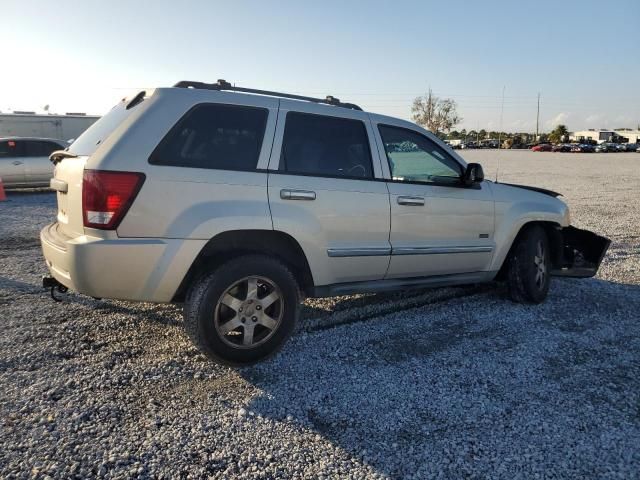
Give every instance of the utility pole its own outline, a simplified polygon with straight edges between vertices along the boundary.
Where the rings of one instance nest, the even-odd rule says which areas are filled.
[[[538,92],[537,103],[537,107],[536,126],[536,135],[535,142],[539,141],[538,140],[539,134],[539,121],[540,101],[540,92]]]
[[[500,118],[499,134],[498,143],[498,149],[502,148],[501,147],[501,136],[503,125],[503,119],[504,103],[504,99],[506,86],[503,86],[502,95],[502,100]]]

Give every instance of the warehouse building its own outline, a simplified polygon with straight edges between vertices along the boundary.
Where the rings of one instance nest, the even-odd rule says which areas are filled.
[[[590,130],[577,131],[570,134],[570,140],[578,142],[582,142],[588,140],[596,141],[598,143],[610,142],[617,143],[640,143],[640,130],[604,130],[588,129]]]
[[[68,113],[63,115],[49,114],[35,114],[35,112],[15,112],[6,114],[0,114],[0,137],[37,137],[52,138],[67,141],[77,138],[82,133],[100,117],[87,115],[83,113]]]

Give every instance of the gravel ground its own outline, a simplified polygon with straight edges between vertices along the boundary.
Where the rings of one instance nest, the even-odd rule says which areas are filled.
[[[95,300],[70,293],[63,303],[55,303],[37,286],[44,269],[36,233],[54,217],[54,199],[49,193],[13,193],[0,207],[0,304],[3,333],[0,337],[0,478],[83,478],[87,477],[220,478],[637,478],[640,474],[640,305],[640,155],[468,151],[465,158],[483,163],[487,177],[493,179],[498,158],[501,180],[548,187],[564,193],[577,226],[594,229],[614,241],[597,278],[585,280],[555,279],[547,302],[537,307],[512,304],[497,285],[315,300],[307,301],[299,329],[279,356],[258,366],[237,370],[213,365],[198,354],[183,334],[180,308],[173,306]]]

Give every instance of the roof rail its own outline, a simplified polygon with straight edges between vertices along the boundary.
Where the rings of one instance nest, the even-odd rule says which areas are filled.
[[[223,79],[219,79],[216,83],[208,83],[193,81],[180,81],[173,86],[179,88],[185,88],[202,89],[222,91],[233,91],[245,93],[257,94],[306,101],[330,105],[362,111],[359,106],[351,103],[344,103],[334,97],[329,95],[324,99],[310,97],[284,93],[269,91],[240,87],[235,87]]]

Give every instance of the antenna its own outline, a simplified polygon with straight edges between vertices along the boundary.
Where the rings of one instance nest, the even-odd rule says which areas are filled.
[[[540,102],[540,92],[538,92],[537,101],[537,106],[536,125],[536,138],[534,139],[534,143],[538,141],[539,133],[539,122]]]
[[[503,118],[504,104],[505,92],[506,86],[503,86],[501,108],[500,115],[499,129],[498,148],[499,151],[497,155],[496,172],[495,182],[498,183],[499,163],[500,158],[501,140],[501,135],[503,127]]]

